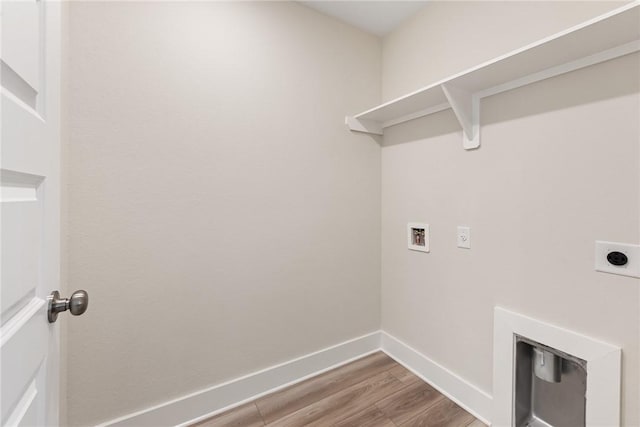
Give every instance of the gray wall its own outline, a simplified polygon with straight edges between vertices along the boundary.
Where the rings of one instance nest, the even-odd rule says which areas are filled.
[[[639,279],[594,272],[594,240],[608,240],[632,243],[640,242],[639,57],[635,54],[484,99],[481,106],[481,148],[475,151],[463,151],[461,128],[450,110],[386,130],[382,161],[382,328],[491,395],[493,310],[496,305],[606,341],[623,348],[623,418],[625,426],[639,426]],[[617,3],[579,2],[434,2],[384,40],[383,93],[387,99],[415,89],[617,7]],[[432,227],[431,254],[407,251],[405,229],[408,221],[427,222]],[[456,248],[457,225],[471,226],[472,250]]]
[[[471,152],[463,151],[461,130],[451,110],[388,129],[382,151],[371,137],[346,132],[342,117],[417,88],[619,6],[610,2],[434,2],[382,41],[294,3],[121,3],[75,2],[68,4],[65,120],[66,240],[68,289],[86,288],[93,302],[82,321],[68,322],[67,369],[68,422],[72,425],[96,424],[378,329],[380,325],[380,255],[382,259],[382,329],[491,394],[493,306],[500,305],[623,347],[623,421],[628,426],[639,425],[639,280],[593,272],[593,242],[597,239],[637,243],[640,239],[638,54],[632,55],[482,100],[481,149]],[[431,223],[431,254],[407,251],[405,229],[408,220]],[[455,247],[455,225],[472,226],[471,251]]]
[[[379,329],[380,293],[380,147],[367,136],[350,134],[343,125],[345,112],[361,110],[380,101],[380,40],[295,3],[183,3],[73,2],[68,5],[68,79],[67,209],[69,289],[85,288],[91,296],[91,307],[81,320],[68,322],[68,420],[71,425],[88,425],[120,416]]]

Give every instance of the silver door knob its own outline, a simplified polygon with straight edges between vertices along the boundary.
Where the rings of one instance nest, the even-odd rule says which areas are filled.
[[[88,293],[83,290],[78,290],[72,293],[71,298],[60,298],[60,295],[58,291],[53,291],[48,298],[48,319],[50,323],[54,323],[57,319],[58,313],[69,310],[75,316],[83,314],[87,309],[89,301]]]

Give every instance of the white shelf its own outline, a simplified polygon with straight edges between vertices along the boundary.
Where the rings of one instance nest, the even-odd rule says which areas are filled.
[[[480,99],[492,95],[635,52],[640,51],[640,0],[636,1],[625,6],[554,35],[494,59],[403,96],[346,119],[347,126],[354,131],[383,135],[384,128],[447,109],[452,108],[463,129],[464,149],[478,148],[480,142],[479,133]]]

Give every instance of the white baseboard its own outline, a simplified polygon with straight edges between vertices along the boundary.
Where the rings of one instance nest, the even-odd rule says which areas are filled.
[[[205,419],[334,368],[381,350],[413,372],[460,406],[485,423],[490,424],[493,397],[420,353],[404,343],[383,331],[377,331],[242,377],[115,419],[99,425],[98,427],[119,427],[132,426],[138,427],[183,426]]]
[[[454,373],[425,356],[396,338],[382,331],[381,336],[381,349],[389,356],[421,378],[464,409],[489,426],[492,410],[492,396]]]
[[[167,402],[156,406],[103,423],[98,427],[121,426],[149,427],[185,425],[199,421],[303,380],[380,350],[380,332],[378,331],[336,345],[236,379]]]

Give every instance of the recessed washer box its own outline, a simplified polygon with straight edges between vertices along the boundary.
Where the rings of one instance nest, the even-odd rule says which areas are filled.
[[[605,241],[596,241],[595,248],[595,270],[608,273],[633,277],[640,278],[640,245],[629,244]],[[621,258],[627,261],[622,265],[618,265]]]
[[[410,222],[407,225],[407,229],[408,249],[412,250],[425,252],[429,252],[429,241],[430,239],[429,224],[424,223]]]

